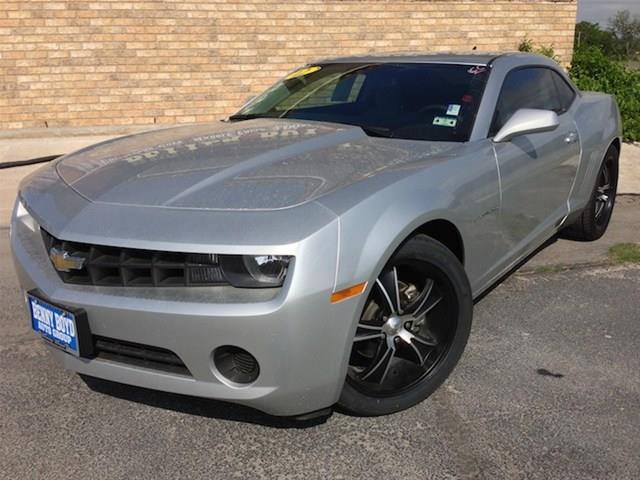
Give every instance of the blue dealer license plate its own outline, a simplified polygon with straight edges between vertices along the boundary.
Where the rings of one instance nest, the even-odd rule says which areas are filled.
[[[31,320],[33,330],[41,334],[41,336],[52,344],[76,356],[80,356],[80,342],[78,336],[78,326],[76,314],[42,300],[30,294],[27,294],[28,304]]]

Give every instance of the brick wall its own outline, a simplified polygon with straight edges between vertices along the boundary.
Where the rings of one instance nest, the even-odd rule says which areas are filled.
[[[493,1],[481,0],[413,1],[223,0],[48,1],[29,0],[0,0],[0,129],[194,122],[216,120],[234,111],[248,96],[255,94],[297,65],[323,57],[357,53],[411,51],[430,52],[464,50],[493,51],[514,50],[525,34],[537,44],[553,45],[564,63],[571,58],[576,10],[575,0],[546,1],[538,0]]]

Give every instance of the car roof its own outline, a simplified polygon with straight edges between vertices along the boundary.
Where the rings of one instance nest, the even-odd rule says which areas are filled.
[[[457,64],[460,65],[488,65],[499,57],[515,57],[523,62],[547,64],[540,55],[519,52],[497,53],[483,53],[471,52],[469,53],[449,53],[431,54],[409,53],[391,53],[356,56],[340,57],[325,59],[314,63],[422,63]]]

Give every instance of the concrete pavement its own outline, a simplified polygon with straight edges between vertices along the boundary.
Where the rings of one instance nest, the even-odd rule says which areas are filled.
[[[640,194],[640,144],[623,144],[620,160],[620,167],[619,178],[618,193],[623,194]]]

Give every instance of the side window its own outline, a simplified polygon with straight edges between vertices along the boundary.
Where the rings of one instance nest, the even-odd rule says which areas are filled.
[[[576,94],[575,92],[559,74],[553,71],[550,71],[555,82],[559,98],[559,110],[555,113],[561,114],[569,110],[575,98]]]
[[[515,70],[509,73],[504,82],[497,105],[490,136],[494,136],[517,110],[525,108],[552,110],[557,112],[561,110],[561,103],[553,76],[554,72],[548,68],[532,67]]]

